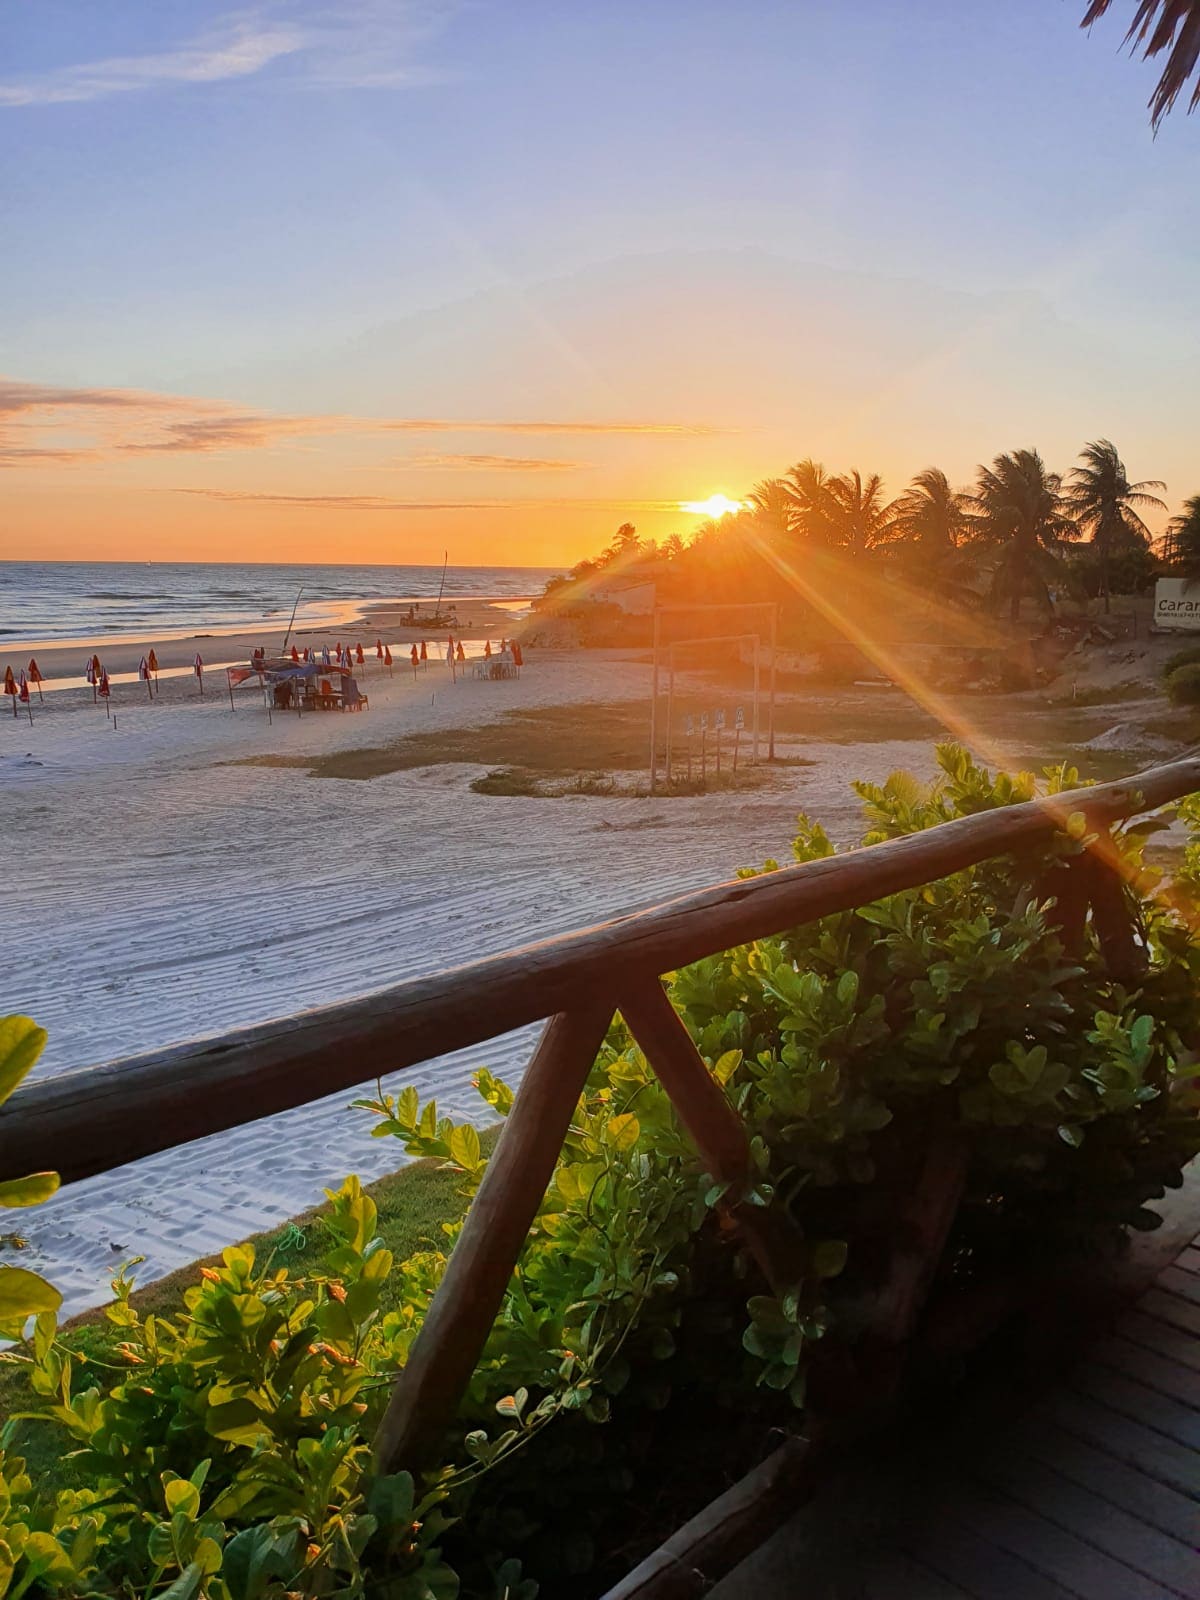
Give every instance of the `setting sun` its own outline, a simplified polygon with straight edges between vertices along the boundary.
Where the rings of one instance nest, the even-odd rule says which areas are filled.
[[[699,501],[680,502],[680,509],[685,512],[717,519],[744,509],[744,502],[733,500],[720,493],[714,493],[707,500]]]

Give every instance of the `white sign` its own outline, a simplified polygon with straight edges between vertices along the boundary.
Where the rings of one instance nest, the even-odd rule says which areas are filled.
[[[745,728],[745,714],[743,706],[737,706],[735,713],[735,728],[741,730]]]
[[[725,712],[719,709],[715,714],[715,727],[718,731],[724,729],[726,724]]]
[[[1189,583],[1181,579],[1165,578],[1157,580],[1155,593],[1154,622],[1157,627],[1178,630],[1200,630],[1200,583]]]

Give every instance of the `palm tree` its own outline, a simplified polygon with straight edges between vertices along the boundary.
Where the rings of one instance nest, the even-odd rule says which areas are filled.
[[[782,488],[790,503],[789,526],[791,531],[812,542],[823,543],[836,542],[832,527],[831,480],[822,464],[806,458],[788,469],[781,482]]]
[[[1161,543],[1162,559],[1188,582],[1200,581],[1200,493],[1190,497],[1184,502],[1182,511],[1170,520]]]
[[[608,565],[617,563],[628,564],[644,550],[644,542],[633,524],[623,523],[617,530],[611,543],[606,550],[602,558],[603,564]]]
[[[1150,546],[1152,537],[1136,508],[1140,506],[1166,510],[1166,504],[1149,490],[1166,488],[1160,480],[1146,480],[1131,484],[1115,446],[1107,439],[1087,443],[1081,453],[1082,466],[1072,469],[1064,501],[1082,530],[1090,533],[1092,545],[1099,559],[1105,613],[1110,610],[1109,568],[1112,557],[1131,545]]]
[[[785,544],[794,530],[795,518],[795,506],[788,484],[781,478],[772,478],[757,483],[747,496],[747,506],[757,525],[770,543]]]
[[[676,560],[685,553],[687,545],[682,535],[676,531],[669,535],[661,546],[661,554],[669,561]]]
[[[1077,536],[1077,528],[1064,513],[1060,474],[1048,472],[1037,450],[1023,449],[996,457],[991,467],[979,466],[976,492],[967,498],[973,517],[973,531],[980,540],[997,548],[999,558],[993,576],[993,592],[1009,597],[1011,621],[1018,621],[1021,598],[1027,589],[1041,593],[1049,605],[1045,578],[1059,568],[1061,541]]]
[[[957,547],[969,531],[970,519],[966,495],[952,488],[946,475],[940,468],[928,467],[915,475],[908,490],[895,503],[894,525],[897,535],[931,556],[942,554]]]
[[[1139,0],[1124,41],[1131,46],[1142,45],[1145,59],[1167,51],[1166,62],[1149,103],[1154,128],[1174,104],[1200,61],[1200,0]],[[1090,0],[1080,26],[1088,28],[1109,10],[1112,0]],[[1200,81],[1198,77],[1189,105],[1189,113],[1200,104]]]
[[[865,478],[856,470],[828,481],[828,517],[837,544],[853,557],[862,557],[895,537],[897,502],[885,500],[882,478],[876,473]]]

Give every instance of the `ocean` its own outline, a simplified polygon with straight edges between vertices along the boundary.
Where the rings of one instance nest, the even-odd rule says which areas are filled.
[[[442,577],[441,566],[413,566],[265,564],[0,562],[0,640],[51,642],[55,640],[118,636],[148,637],[265,624],[284,625],[302,589],[297,625],[317,626],[355,600],[427,600],[437,596]],[[492,596],[517,598],[538,595],[557,568],[450,567],[445,576],[445,595],[452,597]]]

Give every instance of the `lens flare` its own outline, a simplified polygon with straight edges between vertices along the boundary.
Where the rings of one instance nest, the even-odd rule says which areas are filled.
[[[721,493],[714,493],[707,500],[680,502],[679,509],[687,513],[707,517],[715,520],[745,509],[745,502],[730,499]]]

